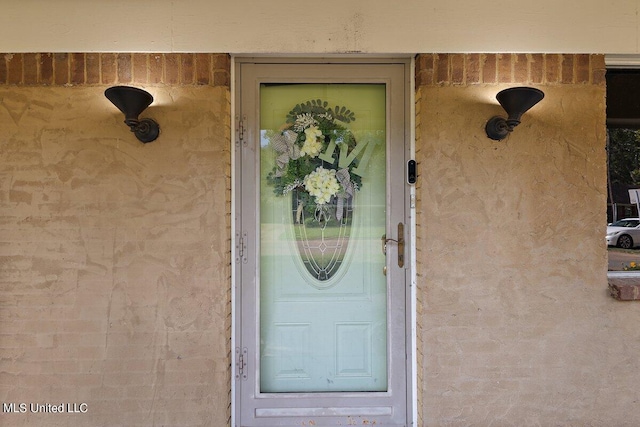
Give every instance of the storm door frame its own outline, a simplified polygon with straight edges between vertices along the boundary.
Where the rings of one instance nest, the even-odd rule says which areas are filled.
[[[238,426],[237,413],[240,400],[238,382],[242,380],[242,352],[237,343],[241,330],[238,325],[242,307],[240,281],[238,277],[238,257],[242,252],[243,239],[236,227],[241,215],[236,208],[240,190],[236,177],[241,169],[236,151],[240,148],[241,134],[243,130],[242,118],[237,115],[238,80],[237,65],[242,63],[283,64],[374,64],[386,65],[393,64],[404,64],[405,118],[405,161],[415,158],[415,90],[414,79],[415,62],[413,57],[371,58],[320,57],[302,58],[284,58],[239,56],[231,59],[231,109],[232,113],[231,134],[231,210],[232,214],[231,229],[231,263],[232,277],[231,308],[232,313],[231,326],[231,425]],[[409,288],[406,293],[406,355],[406,401],[407,425],[417,425],[417,397],[416,304],[415,191],[414,185],[407,185],[405,193],[406,227],[408,227],[408,240],[406,250],[410,261],[405,271],[405,282]]]

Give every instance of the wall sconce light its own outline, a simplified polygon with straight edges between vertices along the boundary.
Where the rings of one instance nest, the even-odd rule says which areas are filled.
[[[513,131],[514,127],[520,124],[521,116],[545,97],[541,90],[529,87],[515,87],[502,90],[496,95],[496,99],[505,110],[508,115],[507,119],[497,116],[492,117],[487,123],[485,127],[486,133],[489,138],[495,140],[501,140],[507,137],[509,133]]]
[[[139,115],[154,101],[152,95],[145,91],[134,87],[124,86],[115,86],[105,90],[105,95],[125,116],[124,122],[141,142],[146,143],[153,141],[158,137],[160,129],[158,123],[149,118],[138,119]]]

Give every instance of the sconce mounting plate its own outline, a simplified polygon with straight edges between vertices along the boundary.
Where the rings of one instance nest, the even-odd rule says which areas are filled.
[[[510,129],[506,121],[503,117],[498,116],[494,116],[486,123],[485,130],[487,135],[490,139],[498,141],[503,139],[507,137],[510,131]]]
[[[159,127],[158,123],[154,120],[150,118],[144,118],[139,120],[137,126],[131,128],[138,140],[144,143],[151,142],[158,138],[159,132]]]

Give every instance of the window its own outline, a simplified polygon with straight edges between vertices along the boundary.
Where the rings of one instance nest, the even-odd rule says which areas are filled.
[[[608,199],[607,214],[608,222],[606,238],[608,247],[609,271],[625,271],[632,272],[640,269],[640,226],[639,213],[640,200],[635,190],[640,190],[640,68],[615,68],[607,70],[607,119]]]

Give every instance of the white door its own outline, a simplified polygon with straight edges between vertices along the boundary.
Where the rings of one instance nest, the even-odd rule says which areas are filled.
[[[403,61],[383,63],[274,63],[240,60],[237,64],[237,140],[235,156],[236,225],[236,304],[235,308],[236,342],[236,426],[340,425],[361,424],[404,426],[409,418],[408,265],[407,189],[406,184],[408,63]]]

